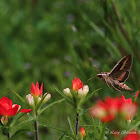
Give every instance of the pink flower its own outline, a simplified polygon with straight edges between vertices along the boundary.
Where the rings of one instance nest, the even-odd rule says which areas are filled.
[[[78,92],[79,89],[83,88],[83,83],[79,78],[75,77],[74,81],[72,78],[72,87],[71,88],[76,92]]]
[[[43,84],[42,82],[41,86],[39,90],[39,84],[37,80],[36,84],[35,86],[33,82],[31,85],[31,94],[35,96],[42,96],[43,92]]]

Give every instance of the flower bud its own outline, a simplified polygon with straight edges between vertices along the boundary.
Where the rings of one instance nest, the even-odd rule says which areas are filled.
[[[47,102],[51,97],[51,94],[46,93],[43,95],[47,95],[46,94],[48,95],[44,98],[43,103],[43,104]]]
[[[37,102],[38,104],[41,100],[41,97],[38,97]]]
[[[70,97],[72,97],[72,96],[71,92],[69,88],[67,88],[63,90],[64,94]]]
[[[26,97],[27,100],[30,105],[34,105],[34,99],[32,95],[30,94],[29,93]]]
[[[78,97],[81,98],[82,98],[83,94],[83,92],[82,88],[78,90]]]
[[[8,116],[4,117],[5,116],[1,117],[1,122],[4,126],[5,125],[8,123]]]
[[[87,134],[86,133],[83,127],[82,128],[81,126],[80,131],[81,138],[85,138],[83,137]]]
[[[83,88],[83,96],[86,96],[89,91],[89,89],[88,85],[84,85]]]

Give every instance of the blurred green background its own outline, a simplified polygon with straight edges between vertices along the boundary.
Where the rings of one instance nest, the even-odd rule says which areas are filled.
[[[44,93],[47,92],[51,93],[52,97],[48,104],[54,101],[62,98],[56,91],[53,86],[54,85],[62,91],[65,88],[71,86],[71,81],[75,76],[80,78],[85,84],[89,78],[95,76],[98,72],[94,67],[95,64],[101,71],[106,72],[110,71],[117,62],[124,56],[129,54],[133,54],[133,64],[129,78],[125,83],[132,88],[134,92],[140,88],[140,39],[140,20],[139,16],[140,10],[140,1],[136,0],[117,0],[113,2],[110,0],[35,0],[0,0],[0,79],[0,97],[7,96],[15,103],[21,104],[23,109],[25,107],[17,97],[12,93],[10,89],[13,89],[23,97],[30,93],[31,82],[39,81],[44,83]],[[69,127],[67,119],[68,115],[74,122],[75,117],[75,113],[72,107],[67,102],[62,102],[62,103],[55,105],[43,113],[39,118],[41,124],[46,126],[39,126],[39,134],[40,140],[48,139],[51,140],[56,140],[60,138],[63,133],[54,128],[65,130]],[[90,90],[89,94],[99,88],[103,88],[84,105],[85,109],[90,108],[94,103],[97,98],[103,98],[107,96],[117,96],[121,94],[117,91],[112,92],[100,79],[95,78],[88,83]],[[30,139],[34,139],[34,136],[32,132],[17,135],[17,140]],[[90,124],[90,118],[87,112],[82,117],[84,124]],[[126,97],[132,97],[132,94],[127,92],[123,92]],[[1,132],[0,135],[1,139],[7,139]],[[29,128],[29,124],[24,127]],[[26,117],[19,121],[27,119]]]

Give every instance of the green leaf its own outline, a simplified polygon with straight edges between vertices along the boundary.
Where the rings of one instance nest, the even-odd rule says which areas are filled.
[[[92,116],[93,126],[93,130],[95,133],[96,138],[98,138],[98,136],[97,133],[98,135],[97,127],[93,118]]]
[[[54,85],[54,87],[59,94],[65,99],[68,101],[66,102],[69,102],[74,108],[75,106],[75,104],[62,92],[56,87]]]
[[[27,101],[23,100],[25,99],[23,98],[17,93],[13,90],[12,91],[23,103],[27,104]]]
[[[67,129],[62,135],[59,139],[60,140],[67,134],[69,129]],[[69,132],[69,137],[71,135]],[[72,135],[71,137],[73,138]]]
[[[53,102],[48,105],[39,111],[38,110],[38,115],[39,115],[45,111],[47,109],[55,104],[60,103],[66,99],[61,99],[57,101],[55,101]]]
[[[17,115],[14,117],[14,119],[10,125],[10,127],[16,126],[14,125],[16,124],[17,125],[16,123],[18,119],[19,120],[23,115],[25,115],[25,113],[23,114],[21,113]],[[29,122],[35,119],[32,117],[30,118],[29,119],[22,122],[18,124],[19,125],[23,124],[27,122]],[[26,113],[27,116],[29,113]]]
[[[30,129],[21,129],[19,130],[18,130],[13,134],[9,140],[15,140],[17,135],[20,134],[22,134],[26,132],[30,131],[34,132],[34,130]]]
[[[17,125],[21,125],[26,123],[31,122],[35,119],[33,117],[27,120],[23,121]]]
[[[68,120],[70,128],[75,139],[76,139],[76,134],[74,126],[69,117],[68,116]]]
[[[54,129],[58,131],[65,132],[65,130],[60,129],[51,125],[45,125],[39,122],[38,121],[38,125],[48,128]]]
[[[140,121],[139,121],[131,127],[128,131],[128,132],[132,130],[133,130],[140,125]]]
[[[102,128],[102,129],[99,139],[99,140],[103,140],[104,138],[105,132],[106,124],[105,122]]]
[[[89,93],[87,97],[86,95],[86,97],[81,103],[82,106],[88,99],[92,97],[94,93],[102,89],[103,88],[100,88],[96,90],[90,94]]]

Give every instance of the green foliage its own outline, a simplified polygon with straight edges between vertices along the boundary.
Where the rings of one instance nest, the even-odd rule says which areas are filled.
[[[51,102],[61,99],[61,97],[52,85],[56,85],[61,92],[65,88],[70,86],[71,80],[76,76],[86,83],[89,78],[94,76],[98,73],[93,65],[95,65],[102,71],[110,71],[116,63],[122,57],[129,54],[133,54],[133,64],[129,79],[126,81],[127,85],[131,87],[134,92],[140,88],[140,76],[139,72],[140,66],[140,23],[139,19],[140,7],[140,1],[136,0],[121,0],[115,1],[115,8],[114,8],[111,0],[106,1],[102,0],[69,0],[71,1],[57,0],[48,1],[42,0],[14,0],[10,1],[4,0],[0,0],[0,25],[1,29],[0,40],[0,89],[1,97],[6,96],[11,99],[15,103],[21,104],[21,107],[24,108],[23,103],[12,93],[10,88],[20,94],[20,96],[24,98],[30,91],[31,82],[39,81],[44,83],[44,93],[48,92],[52,95]],[[50,124],[66,130],[68,125],[67,116],[71,117],[75,116],[73,109],[65,102],[55,105],[43,113],[42,117],[38,118],[45,124]],[[89,108],[97,98],[103,98],[107,96],[117,96],[121,94],[116,91],[112,92],[103,82],[96,78],[92,79],[94,80],[88,82],[90,93],[95,91],[97,89],[101,88],[104,90],[99,90],[96,95],[93,95],[88,102],[84,104],[84,108]],[[40,130],[40,139],[59,139],[63,134],[50,128],[45,128]],[[82,116],[85,124],[89,124],[91,117],[86,113]],[[17,137],[18,140],[22,138],[29,139],[34,136],[27,134]],[[131,94],[122,92],[127,98],[132,96]]]

